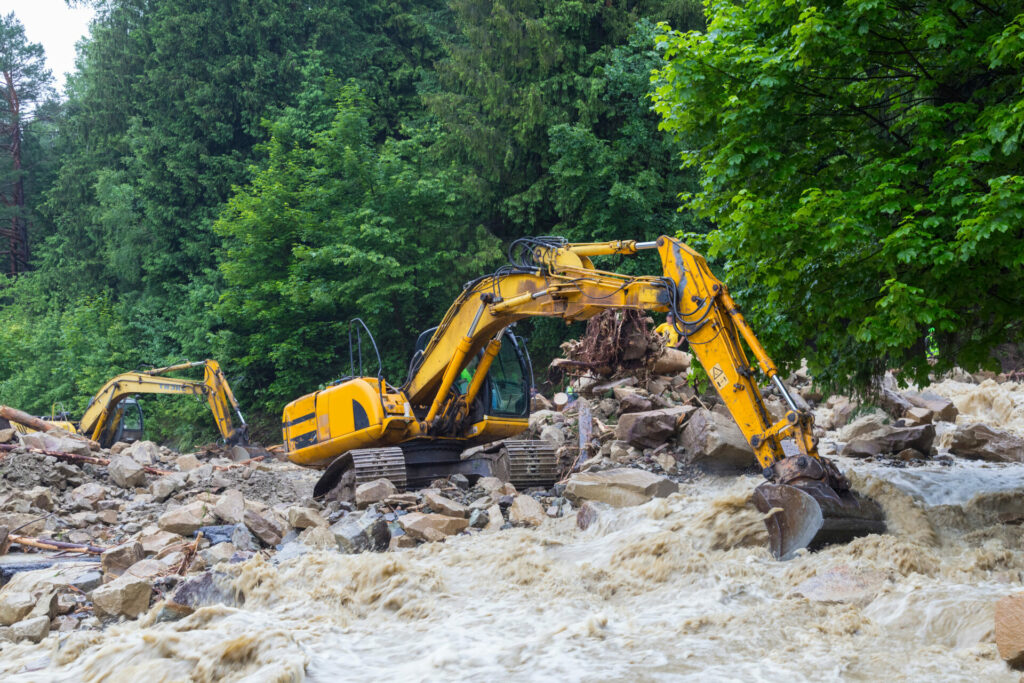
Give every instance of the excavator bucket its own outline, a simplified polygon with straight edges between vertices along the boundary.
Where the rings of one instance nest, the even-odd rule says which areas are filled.
[[[754,489],[753,500],[759,511],[766,514],[765,523],[769,533],[770,550],[775,558],[782,560],[790,559],[801,548],[815,550],[829,544],[847,542],[857,537],[875,533],[884,533],[886,529],[883,510],[875,501],[858,495],[849,489],[849,483],[829,461],[797,455],[775,464],[782,472],[776,483],[765,483]]]

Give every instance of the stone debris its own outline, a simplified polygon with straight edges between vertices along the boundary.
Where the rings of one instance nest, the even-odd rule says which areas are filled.
[[[468,517],[469,512],[469,508],[462,504],[449,499],[433,489],[426,489],[423,495],[425,503],[435,512],[452,517],[461,518]]]
[[[397,493],[397,489],[393,483],[387,479],[382,478],[356,486],[355,495],[356,506],[361,509],[373,504],[378,503]]]
[[[92,591],[91,598],[98,615],[104,615],[114,617],[125,616],[131,618],[137,617],[148,609],[152,590],[152,583],[147,579],[126,574]]]
[[[529,495],[521,494],[515,497],[509,509],[509,521],[515,524],[531,526],[538,526],[544,522],[547,517],[544,509],[538,501]]]
[[[635,468],[622,468],[603,471],[573,474],[565,489],[565,496],[572,502],[594,501],[601,502],[617,507],[633,506],[645,503],[656,497],[666,497],[678,491],[678,484],[667,477]]]
[[[399,518],[399,524],[404,531],[414,538],[426,541],[440,541],[467,528],[469,524],[468,520],[440,514],[411,512]]]
[[[960,427],[954,432],[950,446],[950,452],[959,457],[997,462],[1024,462],[1024,439],[1005,430],[993,428],[981,423],[976,423]]]

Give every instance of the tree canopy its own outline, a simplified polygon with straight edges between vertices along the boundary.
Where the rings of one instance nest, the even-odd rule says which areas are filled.
[[[794,3],[782,0],[706,1],[706,32],[666,31],[659,39],[667,63],[655,75],[655,102],[664,129],[674,136],[685,165],[700,172],[700,188],[684,197],[685,205],[716,226],[703,244],[724,265],[725,277],[773,353],[793,361],[806,354],[815,375],[838,384],[864,384],[895,366],[918,381],[927,379],[924,340],[932,328],[941,353],[938,370],[986,363],[996,343],[1021,340],[1024,273],[1024,176],[1022,71],[1024,14],[1019,3],[982,3],[971,0],[926,0],[910,4],[893,0]]]

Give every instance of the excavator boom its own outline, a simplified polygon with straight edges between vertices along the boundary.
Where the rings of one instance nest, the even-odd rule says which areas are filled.
[[[354,449],[376,448],[432,439],[447,439],[470,445],[507,437],[526,428],[526,419],[503,419],[473,414],[485,376],[500,351],[505,332],[512,323],[528,317],[555,317],[570,321],[587,319],[606,309],[632,309],[674,314],[677,331],[684,337],[750,445],[768,482],[755,491],[754,501],[765,514],[773,553],[782,559],[800,549],[885,529],[881,511],[875,502],[859,498],[832,462],[818,455],[812,416],[798,407],[725,286],[715,277],[702,256],[679,240],[664,235],[653,242],[621,241],[573,244],[559,238],[525,238],[514,243],[507,266],[467,284],[436,329],[426,347],[413,358],[407,383],[396,389],[381,378],[351,378],[327,390],[303,397],[286,406],[283,419],[285,444],[291,460],[299,464],[323,468]],[[590,257],[615,254],[627,255],[656,248],[662,263],[661,276],[628,276],[596,269]],[[770,419],[743,344],[750,348],[764,377],[776,386],[789,408],[780,421]],[[458,386],[459,377],[475,361],[477,374],[465,389]],[[794,455],[788,456],[782,445],[784,439],[796,442]]]
[[[123,373],[106,382],[91,400],[79,424],[79,432],[108,447],[116,430],[120,406],[127,397],[138,394],[170,394],[203,397],[207,400],[221,436],[228,444],[246,444],[248,440],[246,423],[228,383],[216,360],[195,361],[144,371]],[[166,376],[170,373],[197,367],[204,367],[204,380],[195,380]],[[235,425],[231,416],[232,411],[238,416],[239,424]]]

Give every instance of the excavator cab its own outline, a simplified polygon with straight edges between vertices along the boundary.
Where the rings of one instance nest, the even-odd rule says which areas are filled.
[[[113,441],[118,442],[132,443],[144,438],[144,419],[141,405],[136,398],[131,397],[124,400],[119,408],[116,430]]]
[[[491,415],[501,417],[528,418],[530,394],[533,384],[532,363],[525,341],[513,333],[511,329],[506,329],[501,337],[502,345],[490,367],[479,396],[471,410],[479,415]],[[456,384],[457,389],[464,395],[482,352],[467,365],[464,376]],[[436,326],[421,332],[415,344],[415,354],[422,353],[436,330]]]

